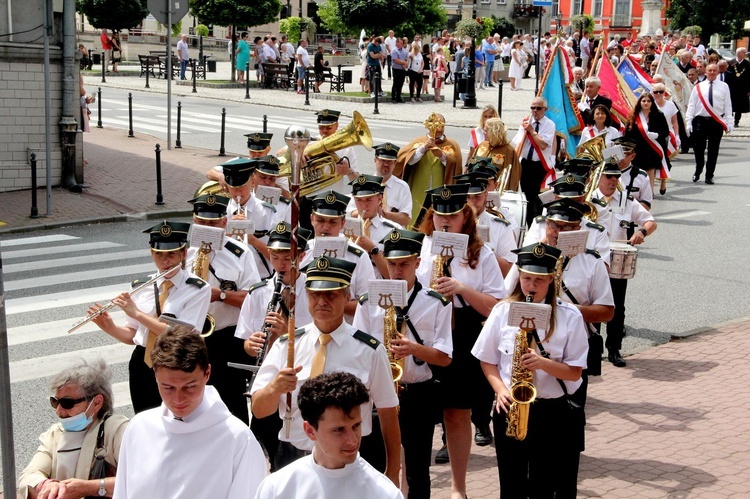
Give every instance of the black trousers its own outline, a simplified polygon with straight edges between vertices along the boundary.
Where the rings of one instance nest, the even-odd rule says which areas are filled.
[[[144,360],[145,352],[145,348],[141,346],[136,346],[133,351],[128,367],[129,375],[129,387],[133,409],[136,414],[143,411],[160,406],[162,401],[161,397],[159,393],[153,369],[145,364]]]
[[[736,128],[739,124],[741,118],[742,112],[737,112],[736,110],[734,113],[734,125]],[[89,69],[91,69],[90,66]]]
[[[406,77],[406,71],[402,69],[393,68],[393,83],[391,91],[391,101],[402,101],[402,88],[404,84]]]
[[[392,76],[392,72],[391,74],[392,68],[392,60],[391,55],[387,55],[386,62],[385,64],[387,67],[388,78],[390,79]]]
[[[571,417],[565,397],[554,399],[538,399],[530,405],[527,436],[522,442],[506,435],[507,421],[505,413],[499,414],[495,413],[493,418],[500,487],[500,495],[503,499],[550,498],[560,499],[575,498],[577,490],[577,478],[580,453],[583,446],[583,428],[582,421],[578,421]]]
[[[399,422],[406,469],[406,478],[409,488],[408,499],[426,499],[430,497],[431,490],[430,473],[432,442],[435,427],[433,422],[439,411],[436,395],[434,382],[430,380],[422,383],[405,384],[400,396],[400,403]]]
[[[360,448],[359,452],[361,457],[381,473],[385,473],[387,461],[385,446],[378,416],[373,408],[372,419],[372,432],[368,435],[361,438]]]
[[[268,456],[272,472],[277,470],[276,465],[276,456],[279,450],[279,443],[278,434],[284,424],[277,411],[271,415],[263,418],[253,418],[250,424],[250,428],[257,440],[265,450]]]
[[[380,93],[382,92],[382,69],[379,64],[374,66],[370,65],[367,66],[369,71],[369,77],[370,91]],[[378,75],[377,82],[375,86],[376,74]]]
[[[281,441],[279,443],[278,450],[275,455],[275,461],[273,465],[276,471],[295,461],[312,453],[309,451],[304,451],[297,448],[289,442]]]
[[[615,308],[612,320],[607,323],[607,337],[605,343],[605,347],[609,350],[620,350],[622,346],[622,340],[625,336],[625,302],[628,279],[620,279],[610,278],[610,282],[612,291]]]
[[[244,371],[228,367],[227,362],[248,363],[251,359],[245,352],[243,346],[243,340],[234,336],[236,326],[232,326],[216,331],[204,339],[208,351],[211,368],[211,373],[208,383],[216,388],[222,400],[227,406],[231,413],[248,425],[249,421],[248,402],[244,394],[246,387],[246,376]]]
[[[721,139],[724,133],[723,129],[720,124],[711,118],[698,116],[693,119],[692,126],[692,145],[696,162],[695,175],[699,176],[703,173],[704,167],[704,154],[707,148],[707,156],[705,160],[706,180],[713,179],[717,161]]]
[[[422,74],[412,70],[408,70],[409,84],[409,90],[410,98],[420,98],[421,94],[422,84]]]
[[[538,195],[540,191],[540,186],[547,173],[545,169],[540,161],[533,161],[523,158],[521,161],[522,170],[520,182],[520,187],[526,197],[527,203],[526,218],[525,222],[527,227],[530,227],[535,217],[543,213],[543,207]]]

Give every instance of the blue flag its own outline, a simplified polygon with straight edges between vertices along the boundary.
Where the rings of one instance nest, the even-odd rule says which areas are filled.
[[[564,137],[567,151],[570,157],[575,157],[576,148],[580,138],[580,132],[583,127],[582,119],[569,86],[572,81],[572,73],[565,53],[558,45],[553,52],[552,59],[544,76],[540,95],[548,101],[548,108],[545,115],[555,123],[556,133]]]
[[[645,93],[650,93],[652,89],[652,83],[649,78],[639,66],[633,63],[629,56],[623,58],[617,69],[622,78],[637,98],[640,98],[641,95]]]

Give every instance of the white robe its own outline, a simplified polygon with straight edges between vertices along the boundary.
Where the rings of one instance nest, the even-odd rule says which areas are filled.
[[[213,386],[206,386],[202,402],[185,421],[176,420],[165,405],[139,413],[132,420],[123,438],[119,459],[114,498],[187,498],[200,499],[239,498],[246,499],[253,496],[266,473],[266,460],[258,443],[248,427],[231,414]]]
[[[308,455],[290,464],[267,477],[258,489],[254,499],[344,499],[348,498],[365,499],[395,499],[404,497],[392,482],[358,455],[355,461],[341,469],[328,469],[315,463],[312,455]]]

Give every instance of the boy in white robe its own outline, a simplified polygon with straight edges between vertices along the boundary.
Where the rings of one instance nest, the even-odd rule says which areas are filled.
[[[206,386],[211,370],[204,341],[196,334],[181,326],[159,336],[151,353],[151,358],[159,391],[163,401],[160,407],[141,412],[133,419],[122,440],[114,498],[242,498],[253,497],[259,484],[266,474],[265,458],[259,445],[248,427],[232,415],[212,386]]]
[[[362,420],[361,405],[369,400],[368,390],[356,376],[346,372],[339,371],[320,375],[307,380],[300,389],[297,399],[305,433],[314,443],[312,454],[299,459],[265,478],[258,489],[254,499],[319,499],[342,498],[373,499],[403,499],[402,493],[392,482],[359,456]]]

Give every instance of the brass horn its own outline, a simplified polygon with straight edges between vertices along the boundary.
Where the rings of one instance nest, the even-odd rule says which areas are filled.
[[[596,162],[592,168],[588,176],[588,181],[585,194],[585,203],[590,211],[585,215],[591,221],[596,222],[598,218],[598,211],[595,205],[591,201],[594,193],[598,187],[600,177],[605,164],[604,160],[603,151],[606,147],[605,138],[605,134],[602,134],[578,146],[576,150],[576,157],[581,158],[590,159]]]
[[[344,148],[362,144],[368,151],[372,146],[372,137],[368,126],[365,120],[359,112],[354,111],[352,121],[346,128],[339,130],[330,136],[318,141],[310,143],[304,150],[304,155],[309,158],[306,164],[302,165],[300,173],[301,190],[300,195],[305,196],[331,186],[338,182],[343,176],[336,173],[336,165],[341,159],[334,152]],[[286,155],[280,159],[280,174],[285,175],[290,175],[290,164]]]
[[[194,198],[204,195],[212,194],[227,197],[231,197],[227,191],[216,181],[211,180],[206,182],[197,189],[194,194]]]

